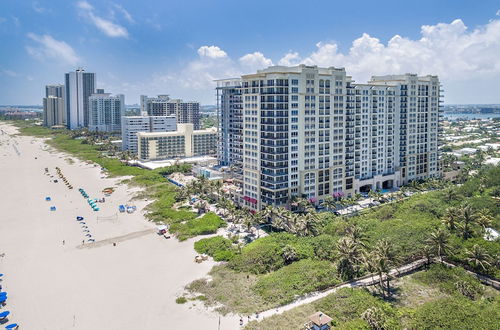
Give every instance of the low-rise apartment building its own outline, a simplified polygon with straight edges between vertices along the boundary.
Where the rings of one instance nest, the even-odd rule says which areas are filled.
[[[141,132],[137,133],[138,143],[138,155],[139,159],[144,161],[155,160],[160,160],[207,155],[215,155],[217,151],[217,141],[218,137],[216,128],[211,128],[203,130],[194,130],[193,124],[177,124],[177,131],[171,132]]]
[[[126,116],[122,118],[122,150],[127,150],[134,154],[137,154],[138,146],[137,133],[142,132],[163,132],[174,131],[177,129],[176,116]]]

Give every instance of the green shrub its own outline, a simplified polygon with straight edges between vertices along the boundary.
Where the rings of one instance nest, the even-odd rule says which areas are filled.
[[[233,259],[236,255],[236,253],[232,250],[219,250],[215,252],[213,256],[215,261],[229,261]]]
[[[243,272],[247,272],[255,274],[261,274],[276,270],[280,268],[285,264],[282,255],[282,248],[269,236],[255,241],[245,246],[242,250],[241,254],[235,256],[229,264],[232,269]]]
[[[327,260],[332,261],[335,259],[335,247],[337,243],[338,239],[332,236],[323,234],[313,238],[311,241],[311,244],[314,250],[314,254],[316,258],[323,260]]]
[[[197,252],[200,253],[209,255],[213,257],[215,261],[227,261],[232,260],[236,253],[232,249],[232,241],[221,236],[216,236],[211,238],[206,238],[195,242],[194,247]]]
[[[206,254],[212,256],[219,250],[228,250],[232,246],[232,242],[228,239],[227,239],[222,236],[214,236],[216,237],[206,238],[202,239],[194,243],[194,247],[197,252],[202,254]]]
[[[176,298],[176,300],[175,300],[177,304],[183,304],[187,302],[187,299],[185,297],[181,296],[181,297]]]
[[[173,232],[177,233],[178,239],[182,241],[183,240],[199,235],[204,235],[216,233],[218,229],[225,226],[227,224],[220,217],[210,211],[200,218],[190,219],[182,223],[175,223],[171,225],[170,230]]]
[[[336,270],[331,262],[307,259],[304,259],[293,263],[267,275],[261,276],[253,289],[267,301],[274,302],[281,304],[285,304],[294,300],[299,295],[327,288],[336,284],[340,283]]]

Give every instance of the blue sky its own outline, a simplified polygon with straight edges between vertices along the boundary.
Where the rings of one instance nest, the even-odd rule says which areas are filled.
[[[113,93],[124,93],[128,104],[138,103],[140,95],[166,94],[207,104],[215,104],[212,79],[232,77],[271,65],[293,65],[301,63],[342,67],[357,81],[364,82],[373,74],[416,72],[420,74],[439,74],[444,86],[446,103],[500,103],[500,1],[421,0],[416,2],[396,1],[280,1],[189,1],[140,1],[0,0],[0,104],[41,104],[45,84],[63,83],[63,73],[80,66],[97,74],[97,85]]]

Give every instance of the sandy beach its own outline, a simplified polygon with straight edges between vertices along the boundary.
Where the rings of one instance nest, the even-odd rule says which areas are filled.
[[[128,203],[137,190],[120,183],[124,178],[105,178],[99,168],[49,148],[42,139],[13,135],[18,131],[13,127],[0,122],[0,128],[9,134],[0,134],[0,253],[6,253],[0,260],[0,273],[4,273],[3,290],[8,292],[7,306],[2,309],[11,311],[10,321],[18,323],[22,329],[219,329],[219,316],[199,306],[191,307],[175,303],[175,298],[182,294],[185,284],[206,275],[214,263],[210,260],[197,265],[193,260],[196,254],[193,248],[193,240],[181,242],[156,235],[153,224],[145,220],[142,210],[147,201],[131,201],[138,209],[134,214],[118,213],[118,205]],[[84,188],[91,198],[101,198],[105,187],[116,187],[115,192],[102,203],[98,203],[100,211],[93,211],[79,192],[79,188]],[[220,318],[220,329],[237,329],[239,317],[234,316]],[[77,216],[83,216],[90,235],[96,242],[95,247],[81,242],[89,238],[76,220]],[[55,174],[58,166],[75,189],[69,190]],[[97,222],[97,216],[106,217],[116,215],[117,221],[103,220]],[[50,211],[50,206],[55,206],[58,210]],[[47,166],[50,176],[44,173]],[[44,200],[49,196],[51,201]]]

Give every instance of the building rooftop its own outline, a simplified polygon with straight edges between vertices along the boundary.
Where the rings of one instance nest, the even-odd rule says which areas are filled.
[[[316,325],[320,326],[325,325],[331,322],[333,319],[327,315],[320,311],[317,312],[309,316],[309,320]]]

